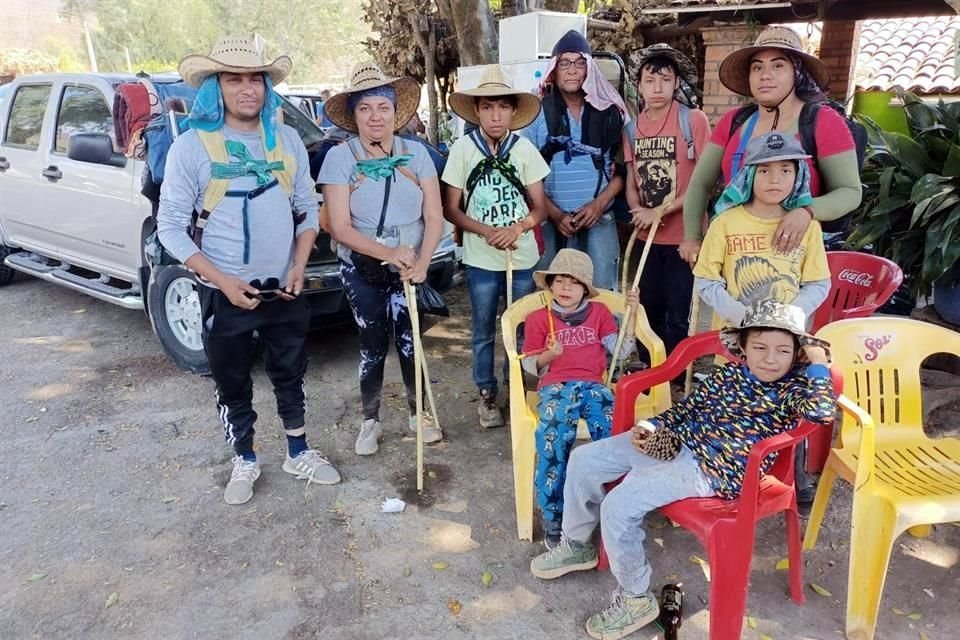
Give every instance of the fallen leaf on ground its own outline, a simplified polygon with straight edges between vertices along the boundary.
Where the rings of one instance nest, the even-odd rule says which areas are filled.
[[[784,558],[777,563],[775,568],[777,571],[784,570],[789,570],[789,558]]]
[[[402,573],[403,577],[409,577],[412,573],[412,569],[408,566],[407,566],[403,568]]]
[[[449,611],[454,615],[459,615],[462,608],[461,604],[458,600],[451,598],[447,598],[446,605]]]
[[[710,567],[709,563],[705,560],[696,555],[693,555],[689,558],[692,563],[699,564],[702,570],[707,581],[710,581],[711,577],[710,571]]]
[[[432,470],[428,471],[428,476],[431,478],[436,478],[437,476],[436,472]]]
[[[757,629],[757,623],[756,619],[750,616],[747,616],[747,626],[751,629]]]
[[[922,613],[918,612],[913,612],[915,613],[908,614],[906,617],[912,620],[917,621],[921,619],[922,617]]]
[[[493,581],[494,577],[492,573],[486,570],[481,577],[481,583],[486,587],[490,587]]]
[[[906,615],[906,612],[898,608],[894,607],[890,610],[896,615],[901,616]]]
[[[810,583],[811,589],[819,595],[825,597],[832,597],[832,593],[825,588],[815,583]]]
[[[772,637],[761,633],[759,635],[759,640],[774,640]]]
[[[935,598],[934,593],[931,589],[927,588],[922,589],[931,599]]]
[[[920,632],[919,635],[919,640],[929,640],[929,639],[926,633],[924,632]]]
[[[180,498],[176,496],[167,496],[162,498],[162,502],[165,504],[173,503],[181,501],[180,500]]]
[[[442,570],[447,569],[449,565],[447,562],[443,561],[437,561],[432,564],[432,568],[436,570]]]
[[[662,549],[664,546],[664,542],[662,538],[654,538],[654,542],[660,546]]]
[[[108,597],[105,603],[105,607],[103,608],[108,608],[113,606],[118,602],[119,596],[117,592],[112,592]]]
[[[35,582],[43,579],[48,575],[45,573],[36,573],[31,575],[28,579],[29,582]]]

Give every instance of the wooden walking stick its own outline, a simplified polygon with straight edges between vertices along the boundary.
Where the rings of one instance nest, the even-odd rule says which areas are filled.
[[[509,248],[505,249],[506,255],[506,300],[507,308],[512,307],[513,299],[513,250]]]
[[[423,458],[423,419],[422,415],[423,403],[422,352],[417,347],[419,340],[420,330],[415,291],[411,283],[404,280],[403,285],[412,327],[414,346],[414,368],[415,372],[416,440],[417,486],[418,493],[423,490],[424,465]]]
[[[624,255],[623,264],[623,268],[621,273],[620,290],[622,294],[626,295],[627,291],[628,274],[629,270],[629,264],[635,242],[639,232],[639,228],[635,226],[628,240]]]
[[[688,337],[696,335],[698,329],[698,325],[700,302],[700,296],[694,287],[690,307],[690,313],[688,333]],[[692,390],[694,362],[694,359],[687,365],[684,389],[684,397],[689,396]]]
[[[662,204],[655,209],[655,217],[648,233],[640,259],[637,271],[633,280],[632,289],[637,287],[652,245],[653,240],[660,225],[662,214],[673,204],[673,200]],[[612,381],[619,360],[619,356],[626,333],[629,329],[632,312],[632,308],[627,306],[624,313],[610,367],[605,382],[609,385]],[[622,295],[627,296],[626,289]]]

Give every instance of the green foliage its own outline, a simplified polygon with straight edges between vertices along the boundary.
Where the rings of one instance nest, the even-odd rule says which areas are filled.
[[[896,262],[910,281],[914,293],[928,295],[935,281],[944,277],[948,283],[960,281],[960,103],[929,105],[910,93],[898,91],[898,96],[903,103],[910,131],[910,136],[883,130],[866,116],[860,118],[869,131],[869,145],[862,177],[864,192],[861,207],[852,214],[850,243],[855,249],[873,245],[875,252]]]

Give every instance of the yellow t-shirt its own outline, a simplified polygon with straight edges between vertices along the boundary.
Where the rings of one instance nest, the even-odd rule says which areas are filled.
[[[466,215],[485,224],[495,227],[505,227],[520,221],[528,215],[529,209],[522,195],[499,171],[494,170],[480,180],[473,191]],[[442,178],[443,182],[464,191],[467,180],[474,167],[482,161],[484,156],[467,135],[457,140],[451,148]],[[516,169],[521,182],[527,186],[543,180],[551,171],[539,152],[527,138],[520,136],[507,157]],[[465,232],[463,238],[464,251],[463,262],[467,265],[492,271],[506,271],[506,252],[489,246],[483,237],[473,233]],[[513,253],[513,269],[529,269],[536,265],[540,258],[533,232],[527,231],[521,236]]]
[[[798,248],[787,254],[773,250],[773,236],[781,220],[759,218],[749,213],[745,207],[739,206],[719,214],[709,225],[694,272],[695,277],[725,282],[729,294],[747,307],[758,300],[774,299],[783,303],[791,303],[798,293],[802,284],[829,279],[830,275],[820,224],[814,221],[809,225]]]

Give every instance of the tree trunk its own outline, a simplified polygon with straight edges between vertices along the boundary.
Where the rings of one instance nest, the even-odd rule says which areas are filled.
[[[422,16],[418,14],[409,14],[408,18],[418,45],[424,58],[425,82],[427,89],[429,112],[427,128],[428,141],[432,144],[437,145],[437,102],[435,66],[437,45],[435,31],[429,17]],[[427,31],[427,37],[423,33]]]
[[[545,10],[569,13],[576,13],[579,5],[579,0],[540,0],[540,6]]]
[[[498,38],[488,0],[437,0],[441,15],[449,21],[452,17],[452,23],[456,32],[461,65],[467,66],[496,63],[498,56]]]

